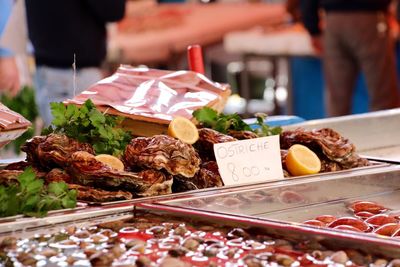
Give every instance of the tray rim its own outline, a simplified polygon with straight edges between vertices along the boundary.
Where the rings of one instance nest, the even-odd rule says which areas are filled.
[[[352,174],[352,173],[368,171],[369,170],[382,169],[393,166],[396,166],[396,164],[391,164],[383,162],[370,161],[377,164],[374,165],[361,167],[338,171],[332,172],[322,173],[310,175],[291,177],[280,179],[276,179],[254,183],[245,183],[237,185],[231,185],[225,186],[200,189],[183,192],[164,195],[154,196],[148,197],[136,198],[128,200],[123,200],[107,202],[84,201],[80,200],[80,202],[85,203],[92,206],[103,206],[119,204],[128,203],[134,204],[144,202],[154,202],[163,201],[164,199],[185,197],[189,195],[196,194],[209,193],[211,194],[215,191],[221,191],[227,190],[228,192],[233,191],[240,190],[244,187],[257,187],[263,185],[267,185],[285,183],[294,183],[297,181],[302,181],[308,179],[317,179],[320,177],[328,177],[342,175]]]
[[[169,214],[177,214],[190,217],[199,217],[207,219],[215,219],[223,221],[227,221],[231,223],[236,223],[247,224],[251,226],[259,226],[265,228],[276,229],[284,231],[291,231],[311,235],[317,238],[321,236],[331,240],[334,239],[338,239],[347,242],[367,243],[368,245],[389,247],[399,252],[397,257],[400,257],[400,240],[371,236],[361,233],[346,231],[339,231],[327,228],[320,228],[315,226],[305,225],[300,223],[286,222],[259,218],[243,215],[233,215],[220,212],[203,211],[195,210],[188,208],[174,207],[160,203],[139,203],[136,207],[148,210],[165,212]],[[386,255],[392,256],[391,251]]]
[[[188,200],[213,195],[222,195],[246,190],[252,190],[261,186],[268,188],[273,188],[284,184],[289,185],[294,185],[322,179],[334,179],[336,178],[360,175],[386,173],[393,171],[400,170],[400,165],[382,164],[377,165],[351,169],[347,170],[316,175],[302,176],[294,178],[288,178],[271,181],[255,183],[249,183],[240,185],[208,188],[178,193],[159,196],[139,198],[128,200],[100,203],[91,203],[80,201],[77,203],[83,203],[84,207],[72,209],[56,210],[50,212],[48,216],[41,218],[26,217],[21,214],[11,218],[7,217],[0,218],[0,233],[5,230],[3,228],[11,224],[28,226],[36,224],[45,225],[51,225],[56,217],[59,221],[61,217],[65,217],[65,221],[69,221],[74,215],[79,214],[84,217],[93,212],[93,210],[109,211],[116,207],[132,207],[138,204],[145,203],[167,203],[171,201],[182,200]],[[46,223],[46,218],[49,221]]]

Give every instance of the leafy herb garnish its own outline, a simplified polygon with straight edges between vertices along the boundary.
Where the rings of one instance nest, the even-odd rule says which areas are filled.
[[[264,122],[266,115],[260,113],[256,114],[258,128],[253,129],[246,123],[242,119],[238,114],[229,114],[219,113],[213,109],[208,107],[204,107],[193,112],[193,115],[200,124],[205,127],[210,128],[225,134],[230,130],[241,131],[251,131],[255,133],[260,137],[273,135],[280,134],[282,130],[281,127],[271,127],[265,124]]]
[[[70,105],[66,106],[62,103],[52,103],[50,104],[53,117],[52,126],[50,126],[43,131],[43,134],[48,134],[54,132],[64,134],[81,142],[92,144],[97,154],[111,154],[117,156],[121,155],[132,138],[131,134],[116,126],[122,122],[124,118],[101,113],[89,98],[81,107]]]
[[[259,127],[253,130],[257,135],[261,137],[266,136],[277,135],[281,134],[282,130],[282,128],[278,126],[279,127],[272,127],[266,124],[265,121],[267,115],[263,113],[256,113],[255,115],[256,119],[256,123]]]
[[[77,201],[77,194],[76,190],[69,190],[68,185],[63,182],[53,182],[45,186],[43,180],[37,178],[35,173],[32,168],[28,167],[18,178],[18,182],[9,186],[0,186],[0,217],[11,216],[19,214],[22,214],[35,217],[41,217],[46,216],[48,211],[53,210],[67,208],[75,208]]]

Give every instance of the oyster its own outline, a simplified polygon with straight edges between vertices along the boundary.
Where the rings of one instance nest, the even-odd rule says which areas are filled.
[[[214,161],[211,161],[207,162],[203,162],[199,171],[195,176],[193,180],[197,187],[199,188],[220,187],[224,185],[221,177],[219,172],[217,163]]]
[[[66,167],[68,160],[74,152],[81,151],[85,151],[94,155],[94,151],[91,145],[85,143],[81,143],[75,140],[64,135],[56,134],[51,134],[47,136],[38,136],[31,139],[26,142],[21,148],[22,151],[26,152],[27,156],[27,161],[33,165],[37,165],[42,168],[46,170],[50,170],[56,167]]]
[[[46,175],[45,180],[47,183],[56,182],[63,182],[68,183],[68,184],[72,182],[72,178],[65,170],[57,168],[54,168]]]
[[[172,190],[174,192],[184,192],[186,191],[200,189],[214,187],[220,187],[224,185],[218,169],[217,163],[214,161],[211,161],[203,163],[202,164],[200,169],[193,178],[189,179],[179,176],[174,176],[174,180]]]
[[[74,183],[82,185],[95,186],[107,190],[113,190],[122,189],[141,196],[147,196],[154,195],[171,193],[172,177],[156,170],[146,170],[136,173],[121,171],[117,171],[97,160],[94,155],[84,151],[79,151],[72,154],[69,160],[67,169],[68,173],[72,175]]]
[[[252,139],[260,137],[252,131],[243,131],[229,130],[228,133],[228,135],[233,137],[239,140]]]
[[[342,169],[347,169],[357,167],[365,166],[369,165],[368,160],[361,158],[356,152],[355,146],[348,140],[335,131],[329,128],[325,128],[318,130],[307,130],[299,128],[293,131],[284,131],[280,136],[281,149],[288,149],[295,144],[301,144],[306,146],[315,152],[322,160],[326,159],[338,163]],[[338,167],[331,167],[335,169]],[[326,169],[332,168],[330,167]]]
[[[22,174],[23,172],[24,171],[16,170],[0,170],[0,185],[2,185],[6,186],[18,184],[18,176]]]
[[[181,141],[165,135],[156,135],[152,137],[140,137],[133,139],[126,149],[124,155],[124,160],[127,166],[131,168],[139,167],[142,168],[149,168],[159,170],[163,169],[173,175],[180,175],[186,177],[193,177],[199,169],[200,159],[197,153],[192,146]]]
[[[127,200],[132,199],[132,194],[128,192],[122,191],[108,191],[87,186],[80,185],[76,184],[73,184],[73,177],[66,172],[66,171],[61,169],[55,168],[46,175],[45,179],[47,183],[56,182],[64,182],[68,184],[69,189],[74,189],[78,192],[77,197],[78,200],[100,202],[104,202],[122,200]]]
[[[108,191],[100,189],[96,189],[92,187],[79,185],[75,184],[68,184],[69,189],[75,189],[77,192],[77,199],[80,200],[84,201],[101,202],[106,202],[122,200],[127,200],[132,199],[133,195],[129,192],[123,191]]]
[[[195,190],[199,189],[191,179],[187,179],[186,177],[179,176],[175,176],[173,177],[172,192],[175,193],[185,192],[188,191]]]
[[[21,161],[17,162],[11,163],[4,167],[5,170],[22,170],[22,171],[26,169],[26,168],[31,166],[31,163],[30,163],[26,161]]]
[[[237,139],[231,136],[220,133],[212,129],[206,128],[203,128],[199,129],[199,137],[198,141],[194,144],[195,147],[198,151],[200,156],[203,161],[215,161],[214,149],[213,148],[214,144],[221,143],[229,142],[233,141],[237,141]]]
[[[22,170],[13,170],[3,169],[5,170],[0,170],[0,185],[6,185],[17,184],[18,182],[18,176],[25,172]],[[46,173],[42,172],[40,172],[37,170],[33,168],[33,170],[35,173],[37,178],[42,178],[46,176]]]

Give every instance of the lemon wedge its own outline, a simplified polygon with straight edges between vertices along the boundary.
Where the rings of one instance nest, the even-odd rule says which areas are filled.
[[[123,171],[124,169],[124,165],[122,161],[118,158],[114,156],[106,154],[100,154],[96,156],[95,155],[96,160],[97,160],[114,169],[119,171]]]
[[[309,175],[318,173],[321,169],[321,162],[317,155],[311,150],[307,147],[299,144],[295,144],[289,148],[287,157],[286,158],[286,166],[291,175],[298,176],[305,175]]]
[[[199,137],[198,130],[195,125],[194,123],[187,119],[182,117],[175,117],[170,123],[168,129],[168,134],[172,137],[176,138],[188,144],[193,144],[197,141]]]

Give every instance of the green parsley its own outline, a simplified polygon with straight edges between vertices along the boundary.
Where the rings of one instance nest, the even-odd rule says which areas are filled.
[[[260,126],[259,127],[253,130],[258,136],[262,137],[266,136],[277,135],[281,134],[282,130],[282,128],[280,127],[272,127],[266,124],[265,121],[267,115],[263,113],[257,113],[255,114],[256,120],[256,125]]]
[[[253,130],[248,124],[243,121],[241,117],[237,114],[229,114],[219,113],[211,108],[207,107],[202,108],[194,111],[193,115],[200,124],[204,127],[210,128],[225,134],[230,130],[241,131],[251,131],[255,133],[260,137],[280,134],[282,130],[281,127],[271,127],[265,124],[264,122],[266,115],[260,113],[256,114],[258,128]]]
[[[41,217],[46,216],[48,211],[53,210],[69,208],[75,208],[77,201],[77,194],[76,190],[69,190],[68,185],[63,182],[53,182],[45,186],[43,180],[37,178],[35,173],[32,168],[28,167],[18,178],[18,182],[9,186],[0,186],[0,217],[13,216],[19,214],[35,217]]]
[[[52,125],[43,131],[43,134],[56,133],[64,134],[81,142],[92,144],[97,154],[111,154],[115,156],[119,156],[124,152],[125,148],[132,138],[131,134],[117,127],[122,121],[124,118],[101,113],[89,98],[81,107],[74,105],[70,105],[66,106],[62,103],[56,103],[54,102],[50,104],[53,117]]]

